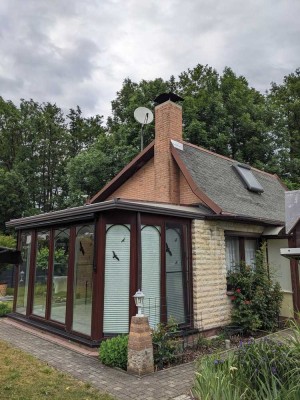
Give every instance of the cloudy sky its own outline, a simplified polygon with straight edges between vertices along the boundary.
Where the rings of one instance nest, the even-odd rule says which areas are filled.
[[[238,74],[246,76],[250,85],[263,92],[269,88],[271,81],[282,82],[283,76],[295,71],[300,65],[300,0],[139,0],[0,0],[0,96],[17,104],[20,98],[54,102],[65,110],[80,105],[85,116],[99,114],[107,116],[110,112],[111,102],[122,85],[123,80],[128,77],[137,82],[142,79],[169,78],[172,74],[176,76],[189,68],[195,67],[198,63],[215,67],[220,74],[225,66],[229,66]]]

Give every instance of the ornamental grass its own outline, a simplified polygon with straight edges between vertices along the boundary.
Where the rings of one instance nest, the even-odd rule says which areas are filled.
[[[241,342],[237,350],[221,357],[211,356],[201,359],[198,364],[194,386],[192,392],[196,399],[201,400],[235,400],[239,399],[250,400],[300,400],[300,330],[299,325],[295,323],[293,329],[293,335],[285,342],[266,338],[256,342],[252,339],[245,343]]]

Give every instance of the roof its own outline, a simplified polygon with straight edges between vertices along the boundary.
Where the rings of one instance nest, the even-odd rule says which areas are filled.
[[[239,215],[256,219],[283,221],[285,220],[284,210],[285,188],[277,176],[259,170],[251,167],[252,173],[265,190],[261,193],[259,193],[248,190],[233,166],[238,164],[236,161],[209,151],[203,148],[183,142],[183,151],[173,146],[172,152],[180,168],[185,167],[189,178],[202,194],[208,198],[214,204],[221,208],[221,214]]]
[[[3,263],[18,264],[22,262],[21,254],[20,251],[4,247],[0,247],[0,264]]]
[[[116,210],[139,211],[144,213],[165,215],[188,218],[195,219],[193,218],[202,219],[206,216],[212,215],[212,212],[204,206],[199,205],[195,207],[190,206],[170,205],[172,204],[149,202],[135,201],[120,199],[114,199],[112,200],[76,207],[66,209],[12,220],[6,223],[7,227],[19,229],[25,229],[35,227],[43,227],[56,224],[67,223],[78,221],[90,220],[95,218],[95,214],[103,211]]]

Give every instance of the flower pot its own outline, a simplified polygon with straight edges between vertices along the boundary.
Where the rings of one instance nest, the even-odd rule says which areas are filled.
[[[7,284],[8,283],[0,283],[0,297],[4,297],[6,296]]]

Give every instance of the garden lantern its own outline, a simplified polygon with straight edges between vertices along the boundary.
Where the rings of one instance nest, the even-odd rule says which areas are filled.
[[[138,314],[137,312],[136,316],[141,317],[143,317],[142,310],[144,299],[145,296],[144,296],[143,292],[139,289],[135,294],[133,297],[134,297],[135,305],[136,305],[138,309]]]

